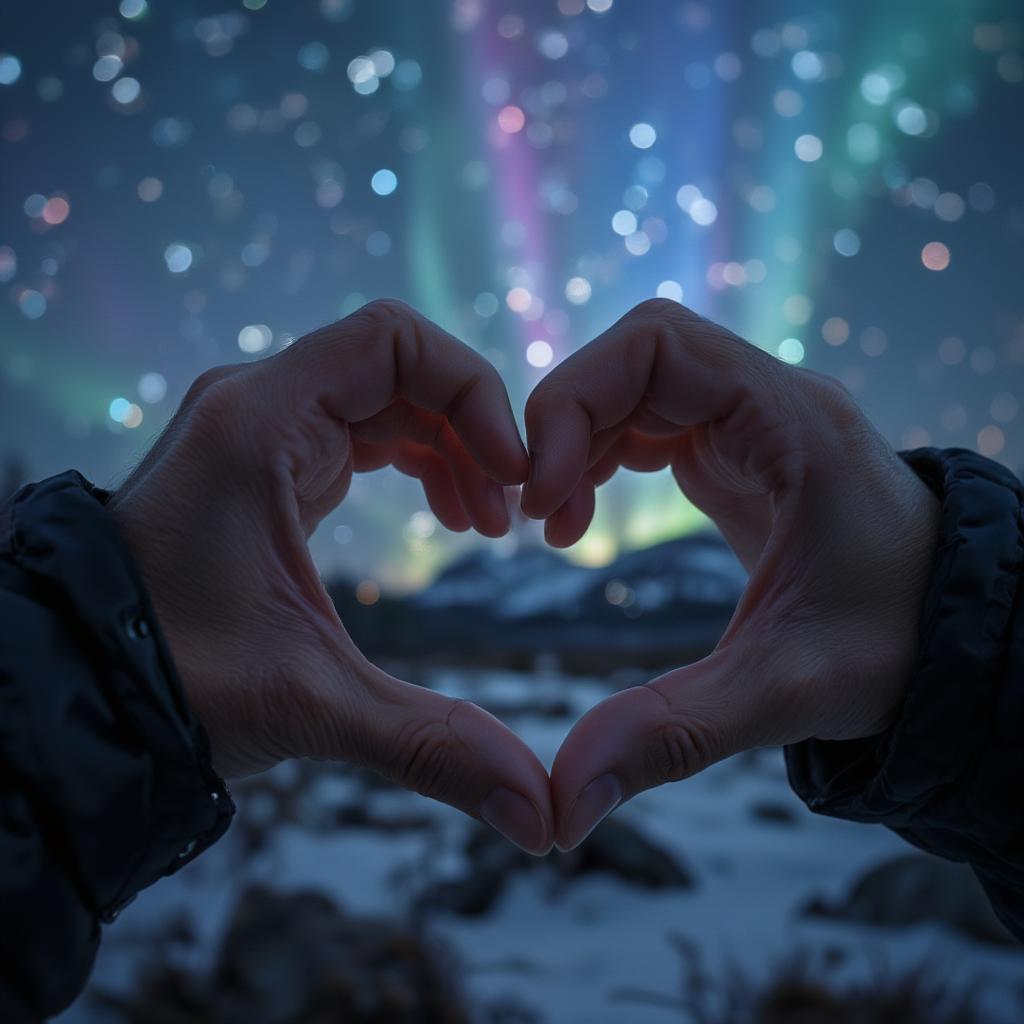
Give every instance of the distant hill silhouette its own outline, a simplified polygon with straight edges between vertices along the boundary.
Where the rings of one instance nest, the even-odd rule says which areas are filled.
[[[370,607],[359,604],[351,581],[337,581],[327,587],[351,635],[369,656],[423,659],[441,662],[528,666],[540,655],[555,655],[565,670],[594,671],[619,666],[653,666],[693,660],[709,652],[727,624],[745,584],[747,575],[718,534],[701,533],[625,554],[603,568],[578,567],[551,549],[532,545],[505,557],[484,547],[450,564],[425,590],[405,598],[386,596]]]

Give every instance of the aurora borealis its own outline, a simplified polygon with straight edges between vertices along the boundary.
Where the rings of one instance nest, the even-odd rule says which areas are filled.
[[[0,26],[0,455],[20,455],[33,478],[74,466],[101,483],[117,482],[168,418],[191,380],[208,365],[259,357],[378,295],[401,297],[484,353],[500,368],[518,411],[543,372],[647,296],[677,297],[787,360],[842,378],[894,445],[972,446],[1019,469],[1024,462],[1024,302],[1019,284],[1024,263],[1024,11],[1008,0],[726,4],[646,0],[464,0],[418,3],[396,0],[224,0],[217,4],[98,0],[27,4],[3,0]],[[386,471],[362,477],[313,540],[318,565],[397,587],[417,586],[454,553],[479,541],[437,527],[414,483]],[[570,555],[590,563],[693,527],[698,521],[667,475],[622,475],[602,490],[596,524]]]

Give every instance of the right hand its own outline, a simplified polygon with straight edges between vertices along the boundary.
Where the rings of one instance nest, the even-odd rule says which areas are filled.
[[[538,384],[527,404],[526,421],[532,468],[521,502],[526,515],[545,520],[548,542],[564,547],[580,539],[594,515],[595,489],[621,466],[647,472],[670,466],[681,491],[715,522],[751,576],[726,632],[709,657],[603,701],[576,723],[556,757],[551,776],[558,847],[573,848],[614,806],[648,788],[690,776],[718,760],[749,747],[797,742],[810,737],[836,740],[869,736],[893,723],[917,649],[918,621],[938,535],[939,501],[870,425],[848,393],[831,378],[789,366],[673,301],[653,300],[641,304],[596,340],[563,362]]]
[[[344,630],[310,557],[306,540],[324,517],[344,499],[353,473],[390,465],[421,480],[432,509],[445,526],[499,536],[509,529],[503,487],[523,481],[529,468],[504,386],[491,364],[401,303],[379,300],[262,361],[210,370],[195,382],[174,418],[140,466],[110,500],[111,510],[140,566],[192,708],[210,736],[215,768],[229,777],[261,771],[288,757],[342,760],[371,768],[399,783],[483,819],[530,852],[545,853],[553,842],[548,775],[538,759],[518,737],[480,707],[395,679],[367,661]]]

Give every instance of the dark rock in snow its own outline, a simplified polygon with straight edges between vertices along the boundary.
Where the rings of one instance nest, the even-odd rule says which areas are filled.
[[[597,872],[607,872],[625,881],[648,889],[689,888],[695,885],[692,876],[668,853],[647,838],[632,824],[612,818],[604,821],[579,848],[561,856],[564,873],[574,876]]]
[[[501,896],[510,877],[517,871],[545,871],[554,880],[572,880],[591,873],[606,872],[630,884],[649,889],[688,888],[694,885],[691,874],[669,854],[644,836],[631,824],[612,819],[604,821],[579,848],[566,854],[554,853],[544,860],[524,853],[489,828],[478,827],[470,835],[464,848],[469,868],[462,877],[440,881],[424,890],[416,904],[420,911],[440,910],[466,916],[480,916],[490,911]]]
[[[782,803],[771,801],[756,801],[750,805],[750,814],[756,820],[769,823],[783,825],[794,825],[798,823],[799,819],[798,815],[792,807]]]
[[[995,915],[981,885],[968,866],[921,854],[909,854],[889,860],[866,871],[854,884],[847,897],[836,905],[815,899],[805,909],[805,913],[871,925],[890,926],[910,926],[925,922],[939,922],[977,941],[1001,945],[1017,945],[1016,941]]]
[[[329,1021],[375,1024],[465,1024],[470,1019],[454,986],[452,968],[437,949],[408,927],[381,919],[348,917],[323,895],[311,892],[282,895],[256,888],[243,894],[222,944],[217,964],[211,974],[200,976],[156,962],[132,997],[100,994],[99,1001],[119,1011],[128,1024],[206,1024],[322,1024]]]

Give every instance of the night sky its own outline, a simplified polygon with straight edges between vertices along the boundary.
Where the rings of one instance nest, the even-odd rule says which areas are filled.
[[[377,296],[401,297],[484,353],[503,373],[517,410],[546,370],[647,296],[678,298],[781,357],[842,378],[894,445],[970,446],[1019,470],[1024,461],[1024,5],[1012,2],[662,2],[658,0],[223,0],[217,4],[166,0],[0,0],[0,456],[18,456],[34,478],[74,466],[102,485],[117,484],[167,420],[192,379],[209,365],[258,358]],[[389,470],[358,478],[347,500],[313,538],[317,564],[396,588],[416,586],[477,539],[451,534],[435,523],[417,486]],[[601,492],[595,525],[569,555],[589,564],[695,527],[701,522],[667,477],[623,474]]]

